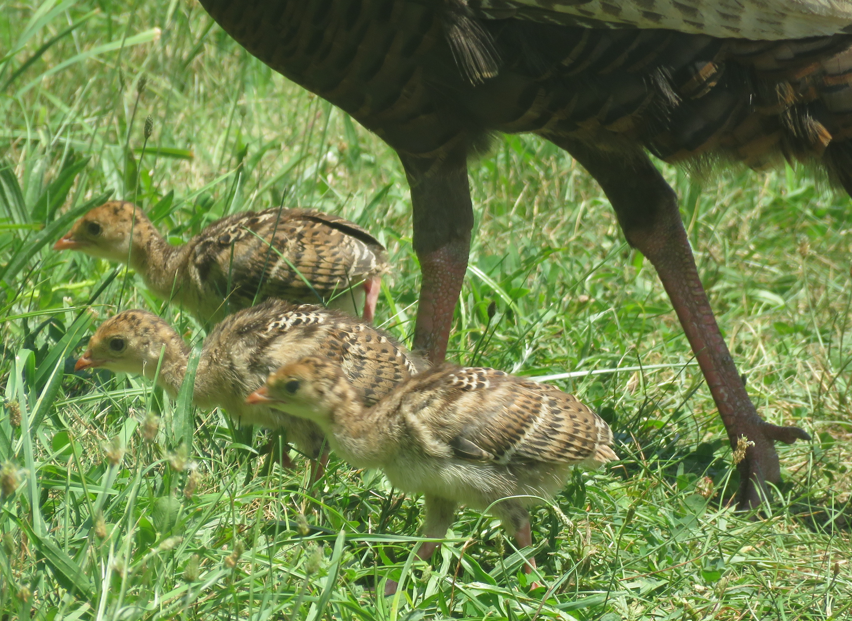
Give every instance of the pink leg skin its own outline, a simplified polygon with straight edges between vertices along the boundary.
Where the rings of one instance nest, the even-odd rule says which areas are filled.
[[[473,223],[473,214],[466,167],[466,152],[460,150],[449,154],[439,161],[400,155],[410,185],[413,211],[413,244],[420,263],[422,282],[414,338],[414,348],[423,351],[431,362],[438,363],[444,360],[454,312],[466,271]]]
[[[385,584],[384,595],[385,597],[395,595],[398,589],[398,583],[394,580],[388,579]]]
[[[417,552],[417,557],[424,561],[428,562],[432,557],[435,551],[441,544],[437,542],[423,542],[420,546]],[[384,593],[385,596],[390,596],[395,594],[398,588],[398,583],[395,581],[390,579],[386,581]]]
[[[520,550],[521,549],[532,546],[531,526],[529,521],[526,521],[518,530],[515,535],[516,541]],[[528,574],[533,572],[536,568],[536,563],[534,558],[529,558],[524,567],[524,572]],[[537,589],[540,585],[536,581],[530,585],[530,589]]]
[[[739,373],[718,326],[698,275],[686,233],[679,218],[666,232],[633,237],[635,245],[654,265],[669,296],[712,394],[727,431],[731,446],[735,448],[742,435],[755,444],[747,449],[746,458],[738,466],[743,482],[739,502],[742,509],[753,509],[772,496],[766,482],[779,483],[781,479],[779,458],[774,446],[775,440],[791,444],[798,439],[809,440],[810,436],[799,428],[773,425],[762,420],[748,396]]]
[[[751,401],[720,331],[699,278],[693,255],[678,209],[677,197],[645,155],[638,154],[629,159],[595,151],[587,145],[560,140],[559,145],[568,150],[598,181],[612,203],[628,242],[650,260],[662,281],[709,387],[726,429],[732,447],[736,447],[739,438],[745,436],[753,445],[748,448],[745,459],[737,465],[742,479],[737,502],[741,509],[755,509],[771,497],[768,483],[780,482],[780,465],[774,442],[794,443],[797,439],[809,440],[810,436],[801,428],[775,426],[762,420]]]
[[[443,361],[445,357],[455,308],[466,272],[469,249],[469,239],[451,244],[430,253],[417,253],[421,263],[422,281],[421,291],[415,329],[414,348],[425,351],[430,361],[437,364]]]
[[[364,322],[372,323],[374,319],[378,299],[381,289],[381,277],[377,276],[367,280],[364,284],[365,294],[365,303],[362,316]]]

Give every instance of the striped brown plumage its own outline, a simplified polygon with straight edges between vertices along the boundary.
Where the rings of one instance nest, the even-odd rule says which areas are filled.
[[[624,156],[645,148],[672,162],[710,153],[761,165],[773,155],[821,159],[848,185],[852,172],[825,156],[825,131],[848,154],[852,107],[852,35],[838,34],[802,40],[759,41],[690,34],[670,30],[581,28],[534,21],[551,15],[542,3],[505,2],[532,11],[527,19],[488,19],[491,3],[475,1],[329,0],[318,2],[256,0],[233,6],[230,0],[205,0],[202,4],[242,45],[276,70],[345,109],[403,155],[425,160],[433,167],[461,152],[466,155],[481,145],[488,132],[533,132],[558,142],[561,137],[582,141]],[[477,85],[469,83],[445,37],[450,6],[458,4],[474,18],[495,57],[500,71]],[[745,152],[743,141],[761,156]],[[577,10],[589,9],[590,3],[577,3]]]
[[[517,534],[521,547],[531,545],[528,507],[539,501],[536,497],[551,497],[563,487],[573,465],[596,466],[618,458],[611,447],[613,437],[608,424],[574,397],[550,386],[487,368],[467,368],[445,364],[405,380],[371,407],[333,361],[312,356],[278,370],[269,377],[265,387],[248,398],[250,402],[281,407],[321,426],[335,452],[357,467],[382,468],[395,488],[425,495],[426,509],[424,536],[437,539],[446,535],[456,506],[462,504],[496,514],[510,533]],[[435,544],[424,544],[419,553],[423,559],[430,557]]]
[[[56,245],[55,249],[71,249],[109,260],[127,263],[140,274],[148,287],[161,298],[173,301],[204,322],[211,324],[218,322],[226,315],[272,297],[297,302],[319,304],[325,302],[354,314],[372,320],[382,274],[387,271],[385,248],[364,229],[344,219],[314,210],[273,208],[262,211],[237,213],[214,222],[184,245],[172,246],[164,239],[141,209],[128,202],[113,201],[93,209],[82,217]]]
[[[245,397],[264,384],[269,373],[304,356],[321,354],[330,358],[362,392],[370,404],[428,364],[416,355],[409,352],[391,336],[340,312],[311,305],[295,305],[279,300],[268,301],[228,316],[212,330],[203,343],[195,376],[194,403],[203,409],[222,407],[235,422],[286,431],[302,452],[313,458],[319,457],[325,437],[315,424],[274,409],[246,406]],[[157,383],[173,397],[177,395],[186,373],[190,350],[174,329],[155,314],[144,310],[126,310],[105,321],[91,338],[87,349],[77,364],[77,369],[104,368],[112,371],[144,375]],[[156,375],[162,353],[160,372]]]
[[[852,33],[852,5],[846,0],[696,0],[459,0],[493,18],[516,17],[522,19],[541,20],[556,24],[596,27],[631,27],[673,30],[686,33],[711,35],[715,37],[760,40],[778,40]]]
[[[414,343],[437,362],[444,358],[455,305],[466,270],[473,216],[466,166],[468,157],[484,149],[493,132],[532,132],[570,152],[600,184],[612,204],[628,242],[646,256],[660,275],[713,395],[733,446],[744,435],[753,443],[741,464],[740,505],[754,508],[770,493],[766,482],[780,481],[780,466],[773,442],[809,438],[801,428],[771,425],[762,420],[750,400],[704,293],[674,194],[647,156],[649,152],[667,161],[703,166],[735,160],[759,169],[784,159],[807,162],[852,194],[852,45],[850,3],[842,0],[334,0],[200,0],[212,17],[247,50],[277,71],[338,106],[386,141],[399,155],[411,186],[415,246],[423,276]]]

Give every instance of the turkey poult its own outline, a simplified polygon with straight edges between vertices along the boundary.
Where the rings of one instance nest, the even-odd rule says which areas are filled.
[[[481,510],[488,509],[501,520],[508,533],[515,535],[520,548],[532,545],[528,506],[538,502],[537,497],[551,497],[563,487],[573,465],[597,466],[618,458],[611,447],[613,437],[608,424],[574,397],[550,386],[487,368],[468,368],[445,364],[412,377],[369,408],[356,388],[332,361],[312,356],[271,373],[266,385],[248,397],[248,403],[285,409],[320,426],[336,453],[356,467],[383,469],[393,486],[409,493],[423,493],[425,504],[424,537],[443,539],[459,503]],[[423,542],[417,556],[428,561],[438,543]],[[528,573],[536,566],[533,558],[524,567]]]
[[[359,317],[363,306],[363,320],[372,322],[380,288],[381,276],[387,269],[384,247],[364,229],[341,218],[313,210],[295,209],[269,209],[264,211],[238,213],[214,222],[186,244],[174,247],[165,240],[141,210],[130,202],[114,201],[94,208],[77,221],[69,232],[54,245],[55,250],[77,250],[92,256],[128,264],[141,275],[148,288],[164,300],[172,300],[209,325],[217,323],[226,315],[273,297],[295,302],[317,304],[330,300],[330,305]]]
[[[392,337],[343,313],[310,305],[295,305],[279,300],[269,301],[229,316],[215,327],[204,341],[196,371],[193,401],[200,408],[222,407],[235,422],[273,429],[283,429],[303,453],[315,460],[323,454],[324,434],[314,423],[287,414],[279,409],[248,406],[244,401],[250,393],[263,385],[270,373],[282,366],[313,354],[322,354],[335,362],[350,381],[364,393],[366,402],[373,403],[400,382],[428,366],[426,362],[409,352]],[[127,310],[116,315],[100,325],[74,369],[103,368],[111,371],[142,375],[157,382],[170,396],[176,397],[186,374],[190,350],[175,330],[155,314],[144,310]]]
[[[770,491],[766,483],[780,481],[780,466],[773,442],[810,438],[801,428],[771,425],[762,420],[751,402],[703,290],[674,193],[651,162],[648,152],[668,162],[739,161],[757,169],[784,158],[809,162],[852,194],[852,5],[844,0],[451,0],[199,0],[211,16],[248,51],[285,76],[342,108],[398,152],[411,188],[415,248],[423,274],[414,345],[436,362],[444,359],[453,313],[466,269],[473,218],[466,165],[468,157],[484,149],[492,132],[532,132],[568,151],[596,179],[611,202],[628,242],[651,261],[663,282],[712,393],[733,446],[744,435],[752,444],[741,464],[740,506],[755,508]]]

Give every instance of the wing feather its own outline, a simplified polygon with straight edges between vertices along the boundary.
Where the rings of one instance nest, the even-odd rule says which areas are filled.
[[[572,0],[467,0],[469,10],[485,18],[501,18],[512,17],[567,25],[625,27],[648,29],[668,29],[686,33],[710,35],[715,37],[760,40],[794,39],[848,33],[852,33],[852,4],[846,0],[712,0],[590,0],[583,2]]]

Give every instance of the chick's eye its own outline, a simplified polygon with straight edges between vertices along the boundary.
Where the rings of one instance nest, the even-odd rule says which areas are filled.
[[[300,386],[300,381],[295,379],[290,379],[284,386],[284,390],[289,394],[295,394],[298,390]]]
[[[114,352],[122,352],[125,348],[125,340],[121,338],[114,338],[109,341],[109,349]]]
[[[102,232],[102,228],[100,224],[96,222],[92,221],[86,224],[86,230],[89,235],[94,236],[99,236]]]

